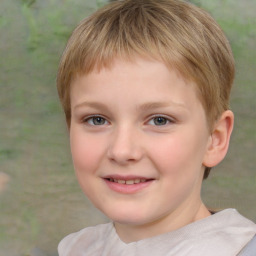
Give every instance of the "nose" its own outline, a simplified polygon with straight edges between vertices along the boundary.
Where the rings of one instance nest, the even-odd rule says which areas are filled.
[[[131,129],[127,127],[120,127],[115,130],[110,136],[111,136],[107,154],[109,159],[121,165],[125,165],[139,161],[143,156],[143,152],[141,140],[140,135],[133,129]]]

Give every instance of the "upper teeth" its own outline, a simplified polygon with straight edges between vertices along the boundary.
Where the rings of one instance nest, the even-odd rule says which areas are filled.
[[[128,180],[124,180],[114,179],[110,178],[110,179],[111,182],[115,182],[121,184],[125,184],[129,185],[136,184],[143,182],[147,181],[145,180],[147,179],[140,179]]]

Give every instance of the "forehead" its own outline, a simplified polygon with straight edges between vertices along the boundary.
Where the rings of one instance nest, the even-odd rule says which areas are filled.
[[[111,102],[112,104],[121,105],[129,99],[131,99],[138,104],[145,104],[146,101],[151,102],[166,102],[170,101],[174,102],[178,105],[184,105],[191,101],[199,101],[196,95],[195,84],[184,79],[176,70],[168,68],[163,62],[150,59],[137,58],[132,61],[117,59],[108,67],[100,69],[95,69],[91,72],[87,74],[77,76],[73,82],[71,88],[71,104],[78,104],[89,99],[95,99],[99,101]]]
[[[81,78],[85,78],[89,80],[93,78],[99,79],[104,76],[111,80],[112,77],[113,81],[118,75],[119,78],[127,76],[126,79],[137,77],[139,79],[149,77],[158,72],[157,70],[160,69],[164,71],[165,75],[169,73],[175,74],[176,77],[186,83],[195,85],[194,81],[189,76],[184,74],[172,63],[163,60],[154,56],[146,55],[134,55],[130,56],[126,56],[122,57],[117,56],[108,60],[103,63],[96,63],[91,70],[83,70],[79,69],[74,75],[72,80],[71,85]],[[126,75],[129,73],[129,76]]]

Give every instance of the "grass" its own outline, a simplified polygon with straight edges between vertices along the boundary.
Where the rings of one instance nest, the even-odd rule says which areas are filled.
[[[10,177],[9,187],[0,196],[0,255],[11,256],[29,255],[30,249],[39,248],[49,256],[55,256],[57,244],[63,236],[86,226],[105,221],[104,217],[94,209],[88,200],[84,197],[79,188],[73,173],[72,161],[70,156],[68,138],[63,115],[59,104],[55,86],[55,79],[59,58],[69,35],[78,22],[98,7],[104,4],[104,1],[75,0],[15,1],[4,0],[1,4],[0,17],[0,32],[3,36],[0,45],[1,52],[0,99],[1,118],[0,135],[0,151],[1,171],[7,173]],[[255,104],[256,90],[255,76],[256,64],[256,55],[254,47],[256,41],[255,18],[250,11],[255,4],[254,0],[246,0],[243,7],[243,13],[240,12],[240,1],[220,0],[213,1],[201,0],[195,0],[198,4],[207,9],[213,14],[226,32],[232,45],[237,64],[237,75],[232,97],[231,104],[236,116],[236,125],[232,139],[230,151],[225,161],[213,171],[209,179],[204,182],[203,197],[209,206],[224,207],[232,206],[237,208],[243,213],[256,221],[254,201],[256,190],[255,160],[256,144],[255,128],[256,124]]]

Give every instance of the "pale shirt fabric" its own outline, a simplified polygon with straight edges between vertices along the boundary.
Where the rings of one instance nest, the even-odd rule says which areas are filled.
[[[103,224],[92,227],[86,228],[76,233],[69,235],[62,240],[58,247],[59,256],[148,256],[197,256],[201,255],[210,256],[236,256],[256,234],[256,224],[242,216],[234,209],[226,209],[174,231],[127,244],[121,241],[116,232],[113,223]]]

